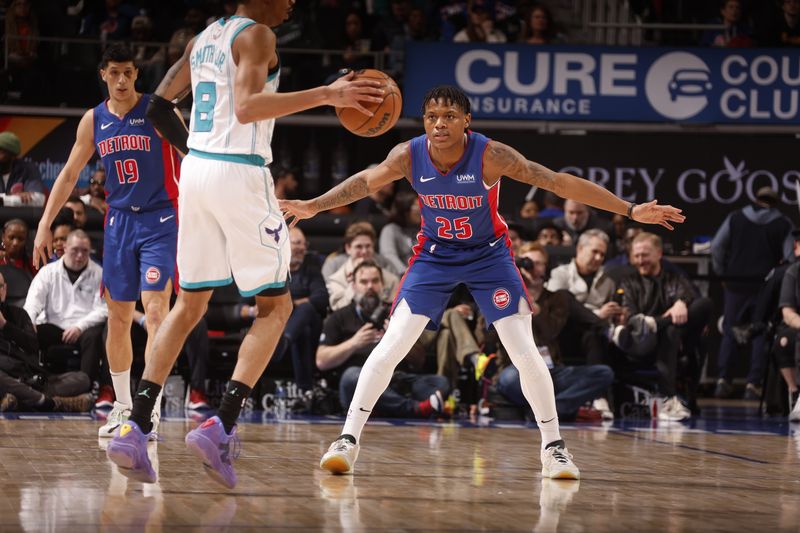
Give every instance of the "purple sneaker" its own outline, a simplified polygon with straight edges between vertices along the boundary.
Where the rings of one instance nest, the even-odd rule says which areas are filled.
[[[120,473],[132,479],[147,483],[156,483],[157,476],[151,464],[147,454],[148,435],[144,434],[136,423],[131,421],[125,421],[108,444],[107,453],[108,458],[119,467]]]
[[[188,449],[201,460],[208,475],[221,484],[228,488],[234,488],[237,482],[237,477],[232,463],[240,454],[240,442],[236,434],[236,425],[230,435],[226,434],[222,423],[218,416],[214,416],[186,435],[185,440]]]

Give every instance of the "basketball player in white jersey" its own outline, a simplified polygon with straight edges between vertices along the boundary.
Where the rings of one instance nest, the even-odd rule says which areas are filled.
[[[327,86],[292,93],[276,93],[281,64],[276,49],[276,37],[271,29],[289,17],[295,0],[239,0],[236,15],[215,21],[189,43],[183,56],[172,66],[153,97],[147,113],[160,133],[187,156],[182,161],[178,211],[180,217],[177,258],[181,289],[178,300],[156,335],[152,356],[135,395],[131,415],[108,446],[108,456],[128,476],[148,483],[157,480],[145,450],[153,405],[188,334],[204,314],[214,288],[235,281],[243,296],[255,296],[258,313],[240,348],[237,363],[217,414],[186,436],[187,447],[201,459],[212,478],[231,489],[237,482],[232,462],[238,450],[235,423],[244,402],[266,367],[293,307],[288,293],[289,235],[275,197],[273,181],[267,166],[272,160],[270,144],[275,118],[322,105],[352,107],[371,115],[360,103],[381,102],[383,93],[379,81],[352,81],[352,73]],[[191,88],[194,100],[188,135],[175,113],[173,102],[186,96]]]

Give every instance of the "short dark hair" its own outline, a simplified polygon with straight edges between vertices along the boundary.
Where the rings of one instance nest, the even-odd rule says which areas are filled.
[[[69,207],[64,207],[59,210],[50,227],[51,231],[55,231],[56,228],[63,225],[66,225],[74,229],[74,212]]]
[[[447,85],[441,85],[433,88],[428,91],[423,98],[422,107],[422,112],[424,115],[427,104],[432,101],[435,102],[442,98],[447,104],[453,104],[460,108],[466,114],[470,113],[471,108],[469,99],[463,91],[455,86]]]
[[[364,268],[373,268],[377,269],[380,279],[383,284],[383,275],[381,267],[373,260],[364,260],[357,265],[354,269],[352,275],[352,279],[355,283],[357,273]]]
[[[113,43],[106,48],[102,56],[100,64],[100,69],[106,69],[110,61],[118,63],[132,62],[136,68],[135,57],[132,50],[127,45],[120,43]]]
[[[69,196],[65,203],[79,203],[83,204],[83,202],[79,196],[73,194]]]

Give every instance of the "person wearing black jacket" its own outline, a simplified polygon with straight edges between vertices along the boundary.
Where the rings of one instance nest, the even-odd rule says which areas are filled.
[[[50,411],[87,411],[91,408],[92,398],[88,392],[91,386],[89,378],[84,372],[69,372],[61,374],[48,374],[39,361],[39,346],[35,330],[30,318],[24,309],[6,303],[7,285],[0,273],[0,411],[23,410]]]

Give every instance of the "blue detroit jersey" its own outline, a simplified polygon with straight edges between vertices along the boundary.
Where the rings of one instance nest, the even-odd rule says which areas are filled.
[[[462,159],[443,175],[432,162],[428,149],[428,142],[426,134],[410,140],[412,186],[419,196],[422,222],[418,239],[420,243],[428,240],[458,247],[472,247],[493,242],[500,238],[507,237],[507,225],[498,212],[500,181],[488,190],[483,181],[483,157],[489,139],[481,134],[469,131],[467,135],[467,143]]]
[[[168,142],[160,137],[144,115],[150,98],[150,94],[143,94],[137,104],[121,119],[110,112],[106,100],[94,108],[94,141],[107,175],[105,186],[107,203],[112,207],[125,210],[148,211],[162,208],[170,205],[177,206],[178,184],[180,169],[180,159],[178,154]]]

